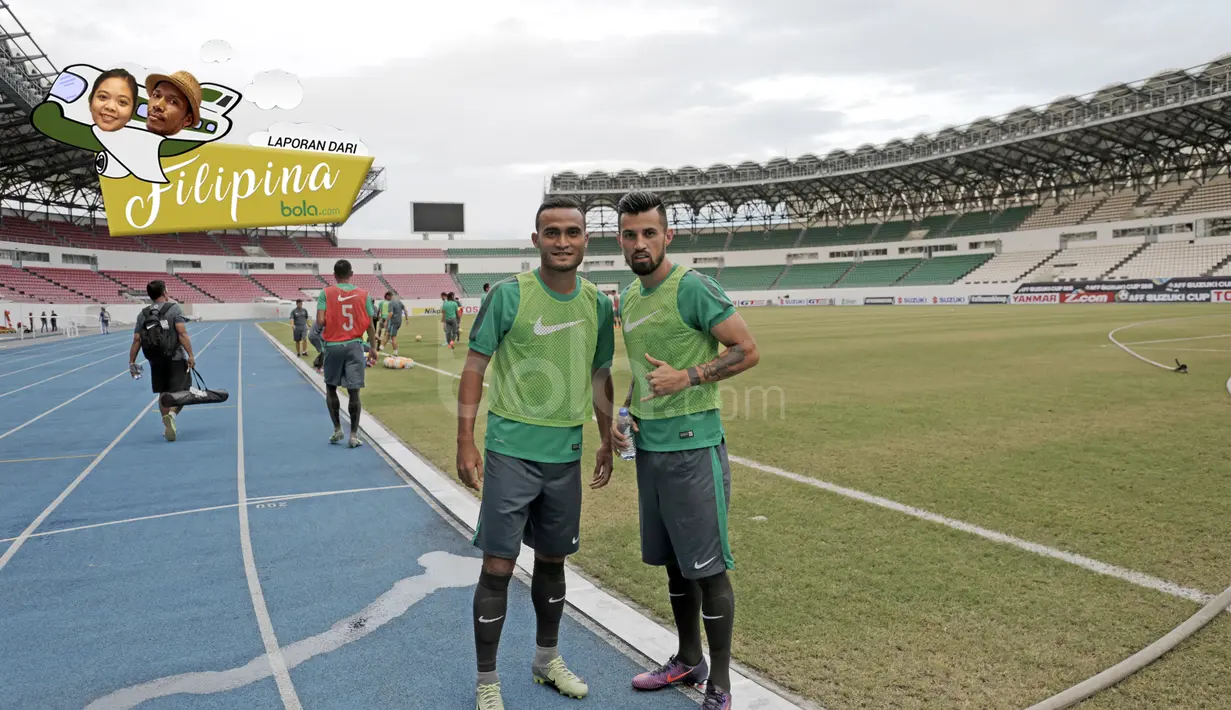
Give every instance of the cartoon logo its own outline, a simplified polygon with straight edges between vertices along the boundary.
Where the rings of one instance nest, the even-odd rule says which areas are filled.
[[[169,182],[159,159],[185,154],[227,135],[233,125],[227,115],[242,99],[241,93],[214,83],[199,83],[192,74],[181,70],[170,75],[154,74],[143,78],[144,84],[120,68],[106,71],[87,64],[75,64],[61,71],[46,98],[32,112],[31,123],[39,132],[60,143],[96,153],[95,170],[101,177],[120,178],[132,175],[145,182],[164,184]]]

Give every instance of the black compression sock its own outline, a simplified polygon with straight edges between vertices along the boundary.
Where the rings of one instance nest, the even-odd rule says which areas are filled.
[[[679,650],[678,657],[681,662],[691,666],[699,664],[703,658],[700,618],[702,599],[701,589],[696,581],[683,577],[679,567],[675,565],[667,565],[670,601],[679,639]]]
[[[557,646],[560,624],[563,613],[566,590],[566,582],[563,562],[547,562],[536,558],[531,588],[532,603],[535,609],[537,627],[536,642],[539,647],[546,649],[553,649]]]
[[[327,390],[327,405],[331,420],[336,430],[341,428],[340,417],[340,401],[336,389],[332,388]]]
[[[351,423],[351,436],[357,436],[359,428],[361,412],[361,405],[359,391],[355,390],[349,395],[348,406],[348,411]]]
[[[711,661],[709,679],[709,683],[727,691],[731,688],[729,669],[735,610],[734,594],[727,571],[699,580],[702,597],[702,615],[708,641]]]
[[[478,669],[479,673],[495,673],[498,649],[507,607],[507,590],[512,576],[495,576],[483,570],[480,575],[473,599],[472,611]]]

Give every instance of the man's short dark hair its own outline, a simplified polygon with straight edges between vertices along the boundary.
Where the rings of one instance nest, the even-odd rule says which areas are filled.
[[[647,191],[632,191],[624,195],[618,202],[616,207],[617,215],[617,225],[625,214],[639,214],[654,210],[660,214],[664,228],[666,230],[668,222],[666,209],[660,196],[655,193]]]
[[[386,291],[384,298],[387,300],[391,299],[392,295],[393,297],[393,292],[391,291]]]
[[[340,259],[334,264],[333,271],[335,278],[349,278],[352,274],[352,267],[349,261],[345,259]]]
[[[147,284],[147,295],[152,300],[156,300],[166,294],[166,287],[163,280],[153,280]]]
[[[539,221],[541,214],[545,211],[553,209],[572,209],[582,213],[584,223],[584,212],[577,201],[569,197],[556,195],[548,197],[541,203],[536,213],[535,222],[535,230],[540,229]]]

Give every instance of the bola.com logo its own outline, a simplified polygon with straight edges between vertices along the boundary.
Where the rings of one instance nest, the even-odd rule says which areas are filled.
[[[303,217],[334,216],[339,215],[342,211],[338,208],[330,208],[320,209],[317,205],[307,203],[305,199],[299,204],[288,205],[280,199],[279,203],[282,217]]]

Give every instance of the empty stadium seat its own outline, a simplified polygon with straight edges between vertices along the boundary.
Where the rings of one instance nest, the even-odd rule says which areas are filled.
[[[385,258],[394,259],[399,258],[422,259],[443,259],[445,256],[445,250],[438,248],[371,248],[367,250],[374,258]]]
[[[324,288],[326,284],[323,280],[311,273],[295,274],[282,273],[276,274],[266,274],[251,273],[251,277],[267,290],[271,292],[277,297],[289,300],[305,298],[304,290],[314,290],[318,291]]]
[[[248,303],[258,301],[270,295],[253,282],[241,274],[229,273],[206,273],[192,272],[177,274],[182,280],[218,301],[228,303]]]
[[[210,255],[228,255],[229,251],[225,249],[208,234],[200,233],[181,233],[176,236],[185,251],[180,253]],[[243,254],[242,250],[237,254]]]
[[[1120,245],[1076,247],[1064,249],[1040,266],[1036,274],[1039,278],[1033,280],[1048,281],[1093,280],[1100,278],[1141,247],[1141,243]]]
[[[930,258],[925,260],[903,277],[895,286],[944,285],[953,284],[964,276],[990,259],[994,255],[985,253]]]
[[[151,281],[160,280],[164,282],[169,297],[180,303],[214,303],[218,301],[195,289],[174,275],[164,272],[108,270],[100,273],[143,298],[146,294],[146,287]]]
[[[1148,245],[1144,250],[1109,274],[1107,279],[1143,279],[1160,278],[1201,277],[1231,255],[1231,245],[1224,244],[1212,245],[1199,245],[1184,241],[1185,242],[1161,242]]]
[[[400,298],[404,299],[427,298],[438,298],[441,292],[452,292],[456,294],[466,294],[465,290],[451,275],[443,273],[415,274],[391,274],[385,273],[383,277],[385,281]],[[478,295],[482,294],[482,282],[479,287]]]
[[[836,281],[853,266],[853,262],[827,262],[823,263],[793,264],[789,266],[778,282],[777,289],[819,288],[827,288],[834,285]]]
[[[311,238],[300,237],[293,240],[308,256],[316,258],[341,259],[368,258],[368,256],[362,248],[346,247],[337,247],[329,239],[321,237]]]
[[[369,274],[354,274],[348,281],[357,287],[364,289],[374,300],[383,299],[384,293],[389,289],[377,276]],[[321,276],[327,285],[336,285],[337,281],[331,273]]]
[[[723,268],[719,274],[717,279],[725,291],[745,291],[768,290],[783,271],[784,265],[767,265],[765,266],[736,266]]]
[[[1231,180],[1224,175],[1196,188],[1174,209],[1174,214],[1189,214],[1231,210]]]
[[[777,230],[750,232],[738,232],[733,235],[728,248],[732,251],[737,251],[792,248],[799,238],[801,229],[778,229]]]
[[[306,256],[304,252],[300,249],[294,241],[287,237],[275,235],[269,235],[258,238],[259,245],[270,257],[297,258]]]
[[[84,249],[101,250],[143,252],[148,251],[147,247],[135,237],[127,236],[118,237],[110,235],[104,226],[95,230],[64,222],[48,222],[47,225],[71,246]]]
[[[31,273],[41,277],[62,287],[85,297],[84,301],[79,299],[73,302],[84,303],[94,302],[109,303],[120,300],[120,286],[113,281],[90,269],[80,269],[30,266],[27,270]]]
[[[0,219],[0,240],[49,246],[63,246],[64,242],[55,235],[38,224],[17,216],[6,216]]]
[[[505,272],[501,273],[461,273],[457,274],[457,281],[465,295],[470,296],[480,296],[484,293],[482,289],[484,282],[493,285],[502,280],[515,275],[513,272]],[[434,295],[438,296],[439,292]]]
[[[1019,281],[1053,254],[1055,250],[1035,250],[1033,251],[1009,252],[996,255],[962,278],[960,283],[967,284],[998,283],[1011,283]]]
[[[858,262],[835,286],[839,287],[871,287],[892,285],[908,271],[920,263],[921,259],[891,259]]]
[[[25,270],[6,265],[0,265],[0,283],[21,297],[13,299],[29,302],[77,304],[91,302],[91,300]]]

